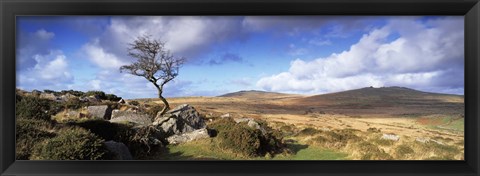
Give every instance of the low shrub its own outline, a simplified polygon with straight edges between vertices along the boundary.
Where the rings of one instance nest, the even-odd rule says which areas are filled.
[[[379,138],[375,138],[372,142],[375,144],[382,146],[390,146],[394,144],[394,141],[392,140],[385,139]]]
[[[384,151],[378,148],[378,147],[371,143],[367,142],[359,142],[357,146],[357,151],[360,152],[362,161],[363,160],[388,160],[392,159],[392,157]]]
[[[374,127],[370,127],[372,128],[369,128],[368,127],[367,132],[376,133],[382,132],[381,131],[381,130]]]
[[[29,118],[45,120],[50,120],[51,116],[61,111],[61,106],[56,102],[51,100],[43,99],[33,96],[25,96],[20,98],[22,99],[16,103],[16,117],[19,118]]]
[[[157,139],[163,139],[161,132],[157,130],[153,127],[146,127],[134,128],[130,125],[117,123],[111,123],[107,121],[99,119],[89,120],[81,122],[71,122],[67,124],[71,126],[76,126],[84,128],[88,130],[107,141],[111,140],[124,143],[129,149],[131,153],[135,159],[140,159],[147,158],[150,154],[155,152],[159,150],[163,145],[166,141],[154,140]]]
[[[235,125],[230,129],[226,131],[220,131],[217,136],[220,140],[220,144],[222,148],[226,148],[243,154],[249,156],[255,156],[260,153],[261,143],[260,139],[261,137],[261,132],[251,128],[245,125]]]
[[[71,90],[63,90],[60,92],[62,95],[66,95],[67,93],[78,97],[81,97],[85,95],[85,93],[81,91]]]
[[[56,137],[49,139],[45,140],[41,143],[35,147],[34,152],[32,155],[31,159],[44,160],[94,160],[105,159],[107,151],[103,144],[104,140],[92,133],[84,129],[76,127],[78,128],[67,128],[60,130],[60,133]]]
[[[88,106],[88,103],[87,102],[83,102],[76,98],[71,98],[73,99],[69,99],[63,103],[64,107],[68,109],[79,109],[85,106]]]
[[[129,101],[128,104],[135,106],[138,106],[140,103],[138,101],[132,100],[133,101]]]
[[[354,142],[361,141],[361,138],[356,135],[355,135],[354,131],[346,129],[341,129],[343,130],[338,130],[321,132],[318,136],[312,139],[313,142],[326,148],[339,149],[346,146],[349,142]]]
[[[410,146],[404,144],[397,146],[395,149],[395,154],[397,158],[405,158],[407,155],[415,153],[414,152],[414,151]]]
[[[112,140],[122,142],[128,141],[130,135],[132,135],[131,126],[123,124],[117,123],[111,123],[111,122],[100,119],[91,119],[93,120],[68,122],[67,125],[72,126],[77,126],[86,129],[107,141]]]
[[[121,99],[123,98],[117,96],[113,94],[105,94],[105,99],[111,101],[117,102]]]
[[[128,141],[123,142],[129,147],[131,152],[135,159],[146,159],[150,158],[153,153],[156,153],[162,150],[164,146],[163,144],[167,141],[162,141],[158,139],[165,139],[164,134],[153,126],[146,126],[142,127],[133,129],[133,134],[129,137]]]
[[[87,97],[90,96],[94,96],[99,98],[103,100],[107,99],[106,98],[106,94],[102,91],[90,91],[86,92],[83,96]]]
[[[216,139],[220,148],[231,150],[246,156],[265,156],[266,153],[273,154],[279,152],[283,146],[280,139],[277,138],[272,131],[268,131],[263,135],[262,131],[248,126],[247,123],[237,123],[230,118],[224,118],[216,121],[210,124],[208,128],[213,128],[217,132]],[[270,130],[270,129],[263,126],[265,130]]]
[[[311,127],[308,127],[302,130],[297,133],[297,136],[311,136],[316,134],[320,132],[320,131],[316,129]]]
[[[42,92],[50,94],[55,94],[53,95],[58,96],[62,93],[58,92],[52,90],[46,89]]]
[[[50,122],[42,120],[34,119],[19,118],[16,122],[16,160],[28,160],[32,153],[33,148],[41,142],[46,139],[53,138],[56,134],[46,130],[52,128],[52,124]]]

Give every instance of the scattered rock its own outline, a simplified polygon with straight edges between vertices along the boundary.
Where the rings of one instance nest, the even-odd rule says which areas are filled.
[[[63,101],[63,102],[75,99],[79,100],[77,99],[79,98],[69,93],[66,94],[59,97],[57,97],[57,101]]]
[[[146,114],[141,113],[137,112],[129,111],[123,111],[116,110],[112,111],[112,116],[110,120],[110,122],[118,123],[125,122],[130,122],[135,124],[136,125],[144,126],[151,125],[152,123],[152,121],[150,117]]]
[[[260,130],[264,135],[268,133],[267,132],[262,126],[261,128],[261,125],[252,118],[234,118],[233,120],[237,123],[241,123],[246,122],[249,127]]]
[[[80,98],[81,101],[86,102],[101,102],[101,99],[97,96],[91,95],[93,96],[84,97]]]
[[[201,129],[200,129],[185,133],[168,137],[167,140],[169,143],[170,144],[178,144],[187,142],[199,139],[209,138],[211,136],[208,134],[208,130],[205,128]]]
[[[64,114],[69,118],[78,118],[79,116],[79,112],[74,110],[69,110]]]
[[[107,105],[101,105],[97,106],[89,106],[87,107],[87,111],[91,116],[95,118],[99,118],[108,120],[111,119],[112,113],[112,109]]]
[[[32,90],[31,95],[34,96],[40,96],[42,92],[38,90]]]
[[[126,104],[126,102],[123,98],[119,100],[118,103],[121,104]]]
[[[128,148],[124,143],[112,141],[111,140],[109,141],[104,142],[105,146],[113,155],[113,160],[132,160],[133,158]]]
[[[141,141],[145,144],[151,147],[156,146],[156,147],[160,147],[165,146],[163,145],[167,143],[165,133],[162,132],[164,131],[159,130],[153,126],[137,126],[132,128],[134,131],[133,137],[135,141]]]
[[[431,140],[428,138],[427,138],[418,137],[414,140],[421,143],[427,143]]]
[[[233,120],[237,123],[246,122],[255,120],[252,118],[234,118]]]
[[[207,127],[204,120],[195,109],[195,108],[187,104],[182,105],[178,106],[174,109],[169,111],[163,116],[158,112],[155,122],[153,124],[163,131],[168,136],[189,132],[193,131],[197,129],[201,129]]]
[[[228,114],[224,114],[219,117],[223,118],[227,118],[231,117],[230,113],[226,113]]]
[[[257,129],[261,128],[260,127],[260,125],[258,124],[259,123],[253,120],[249,120],[251,121],[248,121],[247,125],[250,127]]]
[[[40,98],[52,100],[57,100],[57,97],[52,93],[41,93],[39,96]]]
[[[395,141],[397,141],[401,138],[397,135],[393,134],[383,134],[383,136],[381,138],[383,139]]]
[[[429,138],[425,138],[419,137],[415,139],[415,141],[426,144],[427,143],[433,142],[440,145],[444,145],[446,144],[440,141],[436,140],[434,140]]]

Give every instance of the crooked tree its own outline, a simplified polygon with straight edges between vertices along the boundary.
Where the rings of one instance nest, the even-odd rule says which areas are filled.
[[[158,93],[158,97],[160,98],[164,105],[163,109],[160,112],[162,115],[171,108],[170,107],[169,104],[162,94],[164,85],[171,81],[178,75],[179,69],[184,62],[185,62],[185,58],[181,57],[174,57],[169,50],[165,49],[165,43],[158,40],[152,39],[148,36],[140,36],[131,43],[129,43],[128,51],[128,55],[136,59],[136,61],[129,65],[125,65],[120,67],[120,72],[126,72],[133,75],[143,77],[153,84],[157,89]]]

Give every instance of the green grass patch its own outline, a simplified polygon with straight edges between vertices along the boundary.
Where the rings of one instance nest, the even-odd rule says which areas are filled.
[[[297,152],[293,154],[287,154],[277,155],[273,157],[273,160],[344,160],[347,158],[348,154],[332,150],[314,146],[310,146],[300,147],[303,145],[288,145],[288,147],[294,149],[292,150],[297,150]]]
[[[436,123],[438,124],[425,124],[427,128],[438,130],[444,130],[452,132],[463,132],[464,130],[464,118],[455,118],[450,116],[448,117],[440,117],[442,118],[435,120],[437,121]]]
[[[229,151],[223,150],[215,146],[212,139],[202,139],[190,142],[177,145],[168,145],[166,149],[162,151],[158,159],[165,160],[200,160],[204,159],[217,160],[224,160],[245,159],[249,158],[240,154],[236,154]]]

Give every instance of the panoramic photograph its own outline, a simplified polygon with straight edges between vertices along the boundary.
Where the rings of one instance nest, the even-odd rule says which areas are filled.
[[[464,86],[464,16],[16,16],[16,160],[464,160]]]

